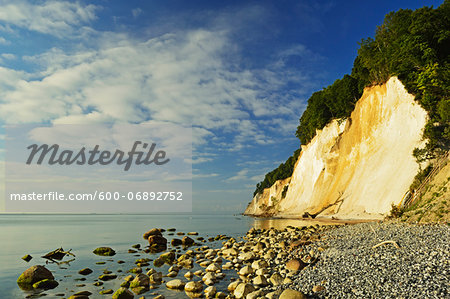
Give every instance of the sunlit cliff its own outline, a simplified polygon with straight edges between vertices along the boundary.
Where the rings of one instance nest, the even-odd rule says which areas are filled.
[[[408,93],[402,84],[396,77],[392,77],[387,83],[365,89],[350,117],[345,120],[334,120],[316,135],[309,144],[303,147],[290,180],[278,181],[270,188],[265,189],[262,194],[257,194],[247,208],[244,214],[253,215],[301,216],[307,215],[332,216],[340,218],[379,218],[388,213],[393,203],[398,204],[408,189],[419,168],[412,154],[414,148],[423,146],[422,133],[427,120],[427,113],[414,100],[414,96]],[[287,191],[282,194],[287,184]]]

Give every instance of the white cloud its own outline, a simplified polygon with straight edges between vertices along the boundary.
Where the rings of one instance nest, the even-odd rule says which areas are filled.
[[[228,182],[237,181],[248,180],[247,173],[248,175],[248,169],[241,169],[236,175],[231,177],[225,180]]]
[[[13,54],[9,53],[4,53],[0,55],[2,56],[1,57],[6,59],[11,60],[15,59],[17,57]]]
[[[2,37],[0,37],[0,45],[9,45],[10,43],[11,42]]]
[[[0,88],[0,118],[10,123],[51,121],[58,124],[70,123],[121,122],[141,123],[150,120],[174,123],[193,126],[193,144],[198,145],[204,143],[206,139],[214,137],[213,130],[222,130],[235,135],[232,143],[224,146],[237,150],[249,143],[266,144],[274,142],[265,133],[272,117],[285,115],[296,125],[299,114],[285,107],[294,107],[295,98],[280,94],[276,106],[269,95],[283,87],[283,72],[275,70],[267,73],[227,65],[223,57],[224,53],[230,55],[234,50],[226,33],[203,30],[194,30],[164,35],[143,41],[134,40],[121,34],[106,33],[98,40],[99,48],[65,54],[61,49],[54,49],[24,59],[42,66],[42,71],[35,73],[18,72],[7,68],[0,68]],[[261,126],[251,115],[268,118]],[[293,132],[281,132],[289,135]]]
[[[29,30],[52,35],[59,37],[69,37],[74,32],[75,28],[91,21],[95,19],[95,12],[98,8],[94,5],[83,5],[78,2],[60,1],[52,1],[48,0],[37,4],[33,4],[22,0],[16,1],[2,1],[0,5],[0,21],[5,24]]]

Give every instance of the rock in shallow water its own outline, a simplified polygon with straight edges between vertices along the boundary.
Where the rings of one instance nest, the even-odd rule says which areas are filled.
[[[192,292],[197,293],[202,291],[203,290],[203,286],[200,282],[196,281],[191,281],[185,284],[184,290],[187,292]]]
[[[114,250],[112,248],[108,247],[98,247],[92,252],[95,254],[101,256],[114,256],[116,254]]]
[[[78,273],[82,275],[88,275],[92,273],[94,271],[89,268],[85,268],[78,271]]]
[[[171,280],[166,283],[166,287],[170,289],[183,289],[185,285],[180,279],[173,279],[175,280]]]
[[[59,284],[57,281],[50,279],[46,279],[42,280],[33,284],[33,288],[36,289],[46,289],[44,290],[52,289],[56,288]]]
[[[112,295],[112,299],[133,299],[134,297],[133,293],[127,289],[122,287],[121,287]]]
[[[23,289],[32,289],[34,284],[42,280],[48,279],[49,280],[54,280],[54,276],[53,275],[48,269],[43,266],[39,265],[37,265],[29,268],[22,273],[17,280],[17,284]]]

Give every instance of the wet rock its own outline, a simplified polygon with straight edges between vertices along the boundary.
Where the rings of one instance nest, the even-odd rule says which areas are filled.
[[[155,252],[159,252],[163,251],[167,249],[167,239],[159,235],[151,235],[148,237],[148,241],[151,248],[151,251]]]
[[[54,280],[54,276],[53,275],[48,269],[43,266],[39,265],[37,265],[29,268],[22,273],[17,280],[17,283],[21,289],[32,289],[35,283],[45,279]]]
[[[203,290],[203,286],[200,282],[196,281],[191,281],[185,284],[187,285],[184,286],[184,290],[187,292],[199,293],[200,292]]]
[[[267,262],[264,260],[257,260],[255,261],[251,264],[251,267],[256,270],[260,269],[264,269],[268,267],[269,266]]]
[[[107,281],[112,280],[117,278],[117,275],[113,274],[102,274],[104,275],[100,275],[98,278],[103,281]]]
[[[27,262],[29,262],[32,258],[32,256],[28,254],[24,256],[23,255],[22,260],[23,260]]]
[[[302,292],[290,289],[287,289],[283,291],[280,296],[279,299],[306,299],[307,297]]]
[[[105,289],[107,290],[103,290],[99,292],[99,294],[104,295],[109,294],[113,294],[114,291],[111,289]]]
[[[137,287],[131,288],[132,292],[138,295],[139,295],[148,291],[149,289],[149,287],[139,286],[141,287]]]
[[[182,245],[186,246],[190,246],[194,244],[196,242],[193,239],[187,236],[184,236],[182,239]]]
[[[172,278],[177,276],[178,274],[178,272],[176,271],[171,271],[165,276],[170,277]]]
[[[129,288],[130,286],[130,282],[128,281],[124,281],[120,284],[120,288],[121,287]]]
[[[220,266],[218,264],[214,263],[210,264],[205,270],[205,271],[210,272],[215,272],[220,271]]]
[[[127,289],[122,287],[121,287],[112,295],[112,299],[133,299],[134,297],[133,293]]]
[[[89,291],[80,291],[76,293],[75,292],[74,296],[81,296],[79,295],[84,296],[89,296],[93,294]]]
[[[154,228],[150,230],[143,234],[143,238],[147,240],[151,236],[162,236],[162,234],[160,230],[161,229]]]
[[[255,254],[252,252],[246,252],[239,254],[238,258],[243,261],[250,261],[256,258]]]
[[[222,251],[223,255],[228,256],[237,256],[239,254],[238,250],[237,250],[234,248],[228,248]]]
[[[182,240],[180,239],[175,238],[171,240],[171,245],[174,246],[178,246],[182,245]]]
[[[153,263],[155,267],[159,267],[158,268],[164,265],[164,260],[160,259],[162,258],[159,258],[155,259]]]
[[[173,279],[175,280],[171,280],[166,283],[166,287],[170,289],[183,289],[185,285],[180,279]]]
[[[202,281],[207,282],[205,281],[210,280],[215,281],[216,279],[216,275],[214,273],[210,272],[206,273],[202,278]]]
[[[231,282],[228,286],[227,289],[230,293],[234,292],[234,291],[241,282],[239,281],[233,281],[235,282]]]
[[[187,235],[197,236],[198,234],[198,232],[188,232]]]
[[[144,287],[148,287],[150,283],[149,277],[146,275],[142,273],[139,273],[130,283],[130,288]]]
[[[194,274],[190,271],[189,271],[185,273],[184,276],[186,278],[190,280],[190,278],[191,280]]]
[[[212,298],[216,295],[217,291],[216,287],[214,286],[208,286],[204,291],[204,292],[206,296],[207,297]]]
[[[238,274],[243,276],[247,276],[253,273],[253,269],[249,266],[247,265],[240,269]]]
[[[162,273],[158,272],[153,274],[149,277],[151,285],[152,284],[161,284],[162,282]]]
[[[95,286],[102,286],[104,283],[102,281],[99,281],[92,284]]]
[[[52,279],[46,279],[39,281],[33,284],[33,288],[36,289],[43,289],[45,290],[52,289],[56,288],[59,284],[58,282]]]
[[[88,275],[92,273],[94,271],[89,268],[85,268],[78,271],[78,273],[82,275]]]
[[[108,247],[98,247],[92,252],[95,254],[101,256],[114,256],[116,253],[112,248]]]
[[[131,269],[128,271],[128,272],[136,274],[142,273],[142,268],[140,267],[135,267]]]
[[[252,285],[245,283],[240,283],[234,291],[233,293],[236,298],[246,298],[248,294],[249,294],[254,291],[255,291],[255,289]]]
[[[186,259],[179,262],[179,264],[180,266],[185,268],[189,269],[193,268],[194,261],[191,259]]]
[[[164,253],[160,255],[159,259],[163,260],[165,264],[172,265],[175,260],[176,256],[175,252],[169,251],[171,252]]]
[[[298,259],[290,259],[286,264],[286,269],[292,271],[299,271],[303,269],[306,265],[302,260]]]

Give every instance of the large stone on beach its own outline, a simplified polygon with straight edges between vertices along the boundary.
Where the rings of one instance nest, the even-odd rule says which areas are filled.
[[[165,263],[169,265],[172,265],[175,260],[176,256],[175,252],[169,251],[171,252],[167,252],[160,255],[159,259],[161,259]]]
[[[98,247],[92,252],[95,254],[101,256],[114,256],[116,254],[114,250],[112,248],[108,247]]]
[[[283,278],[280,274],[276,272],[277,273],[272,274],[272,275],[269,280],[272,284],[273,286],[277,286],[283,284]]]
[[[103,281],[107,281],[112,280],[117,278],[117,275],[113,274],[102,274],[104,275],[100,275],[98,278]]]
[[[149,287],[150,283],[149,277],[146,275],[142,273],[139,273],[130,283],[130,288],[145,287]]]
[[[178,246],[182,245],[182,240],[180,239],[174,238],[173,240],[172,238],[171,245],[174,246]]]
[[[260,275],[256,276],[253,280],[253,284],[260,287],[263,287],[268,285],[268,282],[264,275]]]
[[[191,281],[187,283],[186,284],[184,288],[184,289],[186,292],[190,292],[197,293],[202,291],[203,289],[203,284],[197,281]]]
[[[85,268],[78,271],[78,273],[82,275],[88,275],[92,273],[94,271],[89,268]]]
[[[149,245],[154,249],[163,251],[166,250],[167,246],[167,239],[159,235],[152,235],[148,237],[148,239]]]
[[[166,283],[166,287],[170,289],[183,289],[185,285],[186,284],[179,279],[173,279],[175,280],[171,280]]]
[[[133,299],[134,297],[133,293],[127,289],[122,287],[121,287],[112,295],[112,299]]]
[[[292,259],[286,263],[286,269],[292,271],[299,271],[303,269],[306,265],[302,260],[298,259]]]
[[[307,297],[302,292],[290,289],[287,289],[283,291],[280,296],[279,299],[306,299]]]
[[[39,265],[36,265],[29,268],[22,273],[17,280],[17,284],[23,289],[32,289],[34,284],[38,282],[46,279],[50,280],[54,280],[54,276],[53,275],[48,269],[43,266]]]
[[[190,246],[194,244],[196,242],[193,239],[187,236],[184,236],[182,239],[182,245],[186,246]]]
[[[160,230],[161,229],[154,228],[150,230],[143,234],[143,238],[147,240],[151,236],[162,236],[162,234]]]
[[[151,285],[152,284],[161,284],[162,280],[162,273],[160,272],[156,272],[158,273],[154,273],[149,277]]]
[[[52,279],[46,279],[39,281],[33,284],[33,288],[36,289],[46,289],[44,290],[52,289],[56,288],[59,284],[58,282]]]
[[[256,258],[255,254],[252,252],[245,252],[240,254],[239,254],[238,258],[241,260],[246,261],[250,261]]]
[[[234,291],[234,296],[239,299],[240,298],[246,298],[248,294],[249,294],[256,290],[255,289],[251,284],[244,283],[240,283]]]

